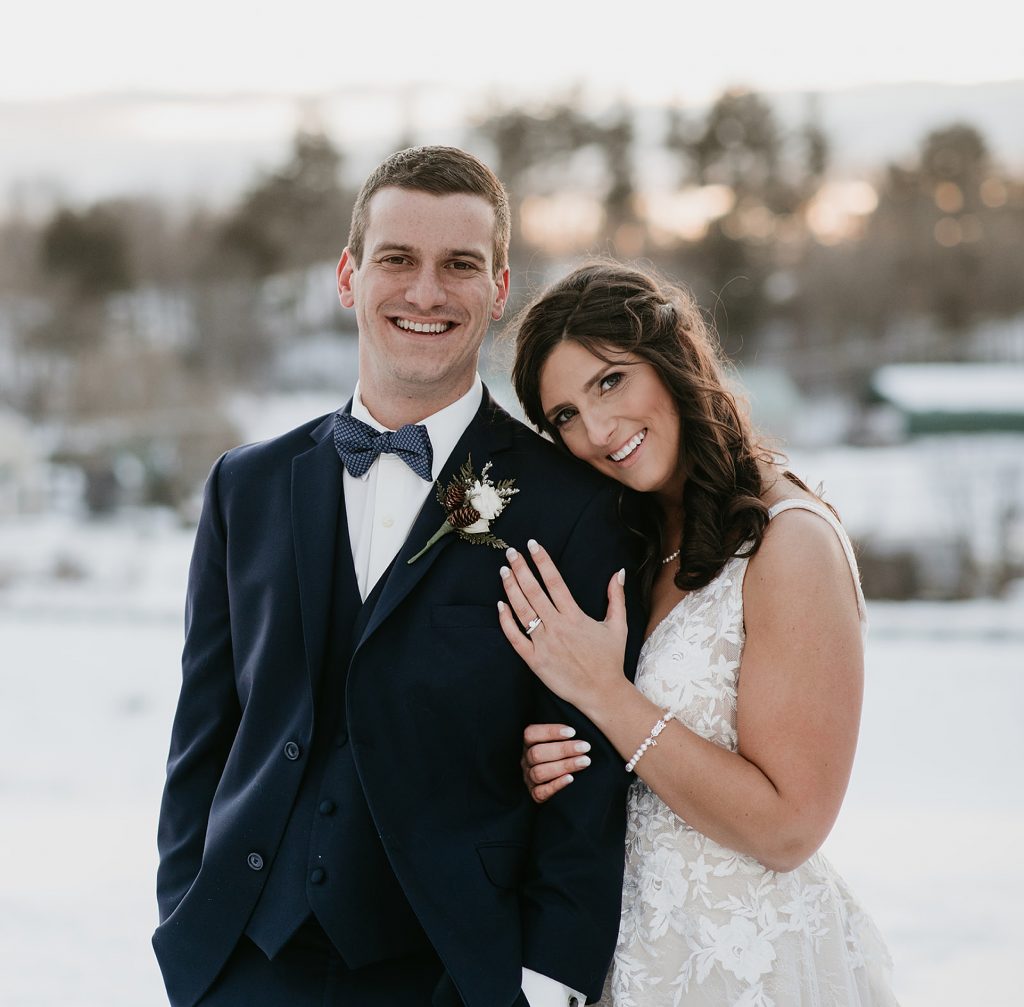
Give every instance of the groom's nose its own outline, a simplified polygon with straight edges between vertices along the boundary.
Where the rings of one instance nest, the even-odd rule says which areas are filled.
[[[434,308],[445,303],[447,299],[447,292],[441,280],[432,268],[424,266],[416,271],[410,279],[405,296],[408,303],[422,309],[429,309]]]

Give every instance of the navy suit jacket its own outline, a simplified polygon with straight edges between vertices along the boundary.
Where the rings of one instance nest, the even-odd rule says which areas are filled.
[[[411,566],[408,562],[445,520],[432,491],[413,526],[354,650],[346,678],[346,717],[353,756],[368,804],[396,877],[467,1007],[500,1007],[516,1000],[524,965],[597,998],[614,947],[619,916],[627,775],[618,754],[580,713],[548,692],[506,642],[497,620],[502,552],[448,535]],[[271,441],[231,450],[216,463],[208,480],[189,576],[182,686],[174,723],[159,828],[159,925],[152,939],[172,1003],[180,1007],[197,1002],[228,958],[255,905],[293,806],[311,745],[318,680],[323,673],[342,475],[328,415]],[[483,403],[444,467],[442,485],[471,457],[476,473],[490,460],[495,481],[514,477],[518,490],[492,531],[521,551],[533,536],[547,547],[581,607],[599,619],[605,614],[607,583],[616,569],[635,565],[635,553],[618,518],[619,487],[556,448],[501,410],[485,391]],[[521,734],[527,722],[568,722],[593,744],[593,765],[555,799],[540,807],[533,804],[520,776]],[[629,578],[630,633],[625,666],[632,675],[642,633],[642,612]]]

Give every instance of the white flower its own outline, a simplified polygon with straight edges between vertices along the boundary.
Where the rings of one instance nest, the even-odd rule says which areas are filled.
[[[761,975],[769,971],[777,954],[771,944],[759,931],[755,923],[748,919],[734,916],[730,923],[718,927],[713,936],[715,958],[729,971],[742,981],[752,984],[758,982]]]
[[[504,509],[505,502],[494,486],[477,480],[468,491],[468,502],[478,513],[484,523],[483,528],[477,528],[476,524],[464,530],[471,533],[488,530],[489,522],[495,519]]]
[[[485,533],[489,531],[490,525],[490,521],[482,518],[461,529],[464,533],[471,534]]]

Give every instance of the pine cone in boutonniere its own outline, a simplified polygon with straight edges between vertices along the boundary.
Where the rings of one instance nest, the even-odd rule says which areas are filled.
[[[487,476],[492,464],[488,461],[478,477],[473,473],[471,456],[446,488],[438,486],[437,499],[447,515],[444,523],[419,552],[408,560],[409,565],[420,558],[443,536],[453,532],[465,541],[501,549],[507,548],[507,543],[493,535],[490,530],[492,523],[504,510],[512,496],[520,491],[514,487],[515,479],[505,479],[496,484]]]
[[[462,506],[466,501],[466,488],[462,483],[457,480],[453,480],[443,491],[439,489],[438,496],[439,501],[446,512],[450,514]]]

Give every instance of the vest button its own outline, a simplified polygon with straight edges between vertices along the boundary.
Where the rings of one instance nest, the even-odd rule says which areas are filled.
[[[301,755],[301,748],[295,741],[288,741],[284,747],[284,754],[287,759],[291,761],[295,761],[299,759]]]
[[[337,809],[334,801],[328,799],[323,801],[319,805],[318,810],[321,815],[331,815]]]
[[[310,882],[315,885],[319,885],[323,883],[326,877],[326,872],[321,868],[315,868],[310,875]]]
[[[261,855],[256,852],[249,852],[247,859],[247,865],[254,871],[261,871],[264,865],[264,861]]]

